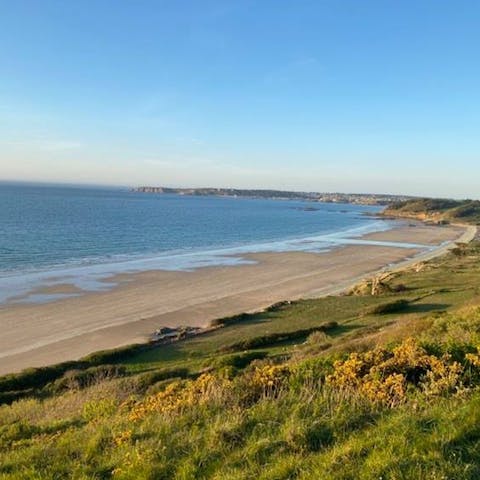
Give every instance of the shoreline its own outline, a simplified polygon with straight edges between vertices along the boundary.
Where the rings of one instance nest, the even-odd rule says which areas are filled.
[[[376,217],[369,224],[335,231],[246,244],[221,247],[202,248],[183,251],[176,250],[151,254],[127,256],[125,258],[104,262],[55,266],[45,269],[35,269],[10,273],[0,277],[0,310],[6,306],[26,304],[41,304],[99,291],[108,291],[118,286],[116,279],[122,279],[135,274],[150,271],[193,271],[201,268],[244,265],[252,262],[245,257],[249,254],[268,253],[309,252],[313,253],[326,252],[343,245],[373,242],[367,238],[370,233],[379,233],[397,228],[405,222],[388,222]]]
[[[244,257],[257,263],[235,266],[205,267],[192,272],[153,271],[133,274],[122,274],[116,279],[120,285],[107,292],[95,292],[46,304],[8,306],[0,309],[0,323],[4,333],[0,342],[0,374],[17,372],[28,367],[36,367],[79,358],[93,352],[147,341],[158,327],[186,325],[194,327],[205,327],[214,319],[246,312],[260,311],[276,302],[318,297],[343,291],[367,276],[409,263],[415,263],[444,253],[456,241],[470,241],[477,230],[473,227],[415,227],[403,226],[392,230],[370,234],[372,241],[392,240],[392,235],[399,239],[408,237],[420,244],[432,238],[444,240],[427,250],[377,245],[346,245],[325,253],[310,253],[300,252],[248,254]]]

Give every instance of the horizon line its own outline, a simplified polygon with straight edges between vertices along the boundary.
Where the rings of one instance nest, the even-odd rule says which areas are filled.
[[[32,185],[56,187],[83,188],[82,187],[113,189],[125,189],[134,190],[144,188],[162,188],[178,190],[230,190],[266,192],[271,191],[282,193],[311,194],[332,195],[345,195],[387,197],[401,197],[415,199],[434,199],[455,199],[452,197],[446,197],[440,196],[436,197],[428,196],[393,193],[352,192],[340,191],[333,191],[293,190],[274,188],[254,188],[232,187],[202,187],[182,186],[150,185],[107,184],[90,182],[83,182],[36,180],[0,179],[0,184],[9,184]],[[470,200],[466,196],[463,200]]]

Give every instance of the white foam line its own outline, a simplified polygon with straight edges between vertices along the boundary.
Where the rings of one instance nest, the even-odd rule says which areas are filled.
[[[121,256],[122,260],[75,266],[63,266],[41,271],[19,272],[10,272],[0,277],[0,303],[42,303],[79,294],[56,294],[40,293],[39,289],[68,283],[85,292],[110,290],[117,284],[110,279],[115,275],[122,273],[135,273],[154,270],[177,271],[190,271],[205,267],[242,265],[256,263],[241,256],[251,253],[280,252],[324,252],[343,245],[368,245],[391,246],[409,248],[428,248],[423,245],[363,240],[359,237],[368,233],[388,230],[393,227],[393,223],[382,220],[375,220],[363,226],[319,235],[239,246],[192,252],[166,252],[159,255],[134,258]]]

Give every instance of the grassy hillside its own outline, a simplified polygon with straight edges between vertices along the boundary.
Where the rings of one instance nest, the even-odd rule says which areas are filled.
[[[397,217],[416,218],[422,220],[428,220],[436,222],[468,223],[477,225],[480,224],[480,201],[470,200],[427,199],[413,199],[405,201],[394,203],[384,211],[384,215]]]
[[[264,313],[221,320],[223,327],[209,333],[163,346],[151,347],[139,346],[93,355],[81,361],[45,369],[37,369],[0,379],[0,391],[4,404],[0,409],[0,479],[92,478],[155,479],[474,479],[480,477],[480,324],[480,244],[470,244],[446,256],[389,278],[382,295],[372,296],[360,288],[353,294],[279,305]]]

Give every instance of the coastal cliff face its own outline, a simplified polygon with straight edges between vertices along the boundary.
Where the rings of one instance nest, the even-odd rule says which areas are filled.
[[[382,212],[382,215],[390,217],[405,218],[431,222],[436,223],[460,223],[477,225],[480,224],[480,201],[472,200],[425,199],[414,199],[401,202],[397,202],[390,205]]]
[[[413,212],[408,212],[398,211],[389,207],[387,207],[382,213],[382,215],[388,217],[401,218],[421,221],[425,222],[440,223],[448,222],[444,218],[441,212],[428,213],[424,212],[417,213]]]

